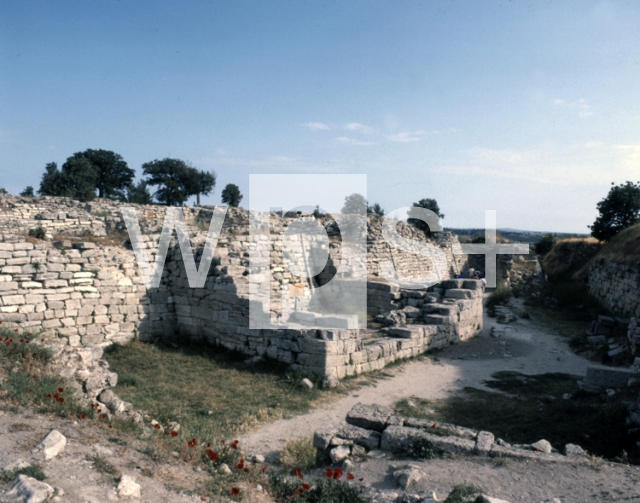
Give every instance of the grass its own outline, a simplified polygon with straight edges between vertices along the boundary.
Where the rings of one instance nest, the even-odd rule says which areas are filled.
[[[120,475],[121,471],[107,460],[103,457],[99,455],[94,455],[92,456],[87,456],[86,459],[92,462],[94,469],[101,473],[109,475],[116,477]]]
[[[602,247],[597,255],[590,260],[575,276],[581,277],[586,276],[589,266],[595,261],[614,262],[635,267],[640,267],[640,223],[623,230]]]
[[[276,503],[294,502],[295,503],[366,503],[366,501],[360,494],[359,489],[355,486],[343,481],[330,479],[316,480],[308,485],[311,487],[305,491],[302,487],[303,481],[286,478],[281,475],[275,475],[269,478],[268,491]]]
[[[294,470],[299,468],[304,471],[308,470],[316,466],[316,451],[311,438],[302,438],[288,440],[279,457],[280,463],[285,470]]]
[[[14,480],[17,476],[22,474],[40,481],[44,481],[46,478],[46,476],[40,465],[36,464],[33,464],[17,470],[5,470],[0,473],[0,482],[4,483],[8,483]]]
[[[508,371],[495,373],[485,385],[497,391],[491,391],[468,387],[458,394],[443,400],[431,401],[415,398],[401,400],[396,405],[396,412],[401,415],[451,423],[475,429],[489,431],[508,442],[528,444],[544,438],[557,448],[562,449],[566,443],[578,444],[591,453],[608,459],[625,460],[636,464],[640,463],[640,451],[635,443],[639,438],[627,435],[625,424],[627,406],[637,398],[633,392],[623,392],[612,398],[579,392],[576,384],[577,376],[555,373],[529,375]],[[561,397],[566,393],[572,394],[567,401]]]
[[[557,241],[549,253],[545,255],[542,263],[545,273],[550,281],[565,281],[571,279],[571,277],[588,263],[602,248],[602,244],[593,238],[574,238]]]
[[[488,315],[492,317],[496,317],[496,307],[499,305],[504,305],[508,302],[512,295],[512,290],[504,285],[498,285],[498,287],[491,293],[487,299],[486,303],[486,307]]]
[[[260,424],[307,411],[327,393],[318,389],[320,376],[308,376],[288,370],[282,365],[268,360],[249,369],[244,365],[245,355],[206,345],[191,344],[178,346],[133,342],[125,346],[113,346],[106,351],[104,357],[110,364],[110,368],[120,376],[114,392],[164,425],[171,421],[181,424],[181,434],[203,440],[216,441],[250,430]],[[303,376],[309,377],[317,385],[310,391],[299,384]]]
[[[442,455],[442,451],[433,445],[434,444],[426,438],[418,436],[408,438],[408,444],[406,453],[409,457],[420,460],[427,459],[433,459]]]

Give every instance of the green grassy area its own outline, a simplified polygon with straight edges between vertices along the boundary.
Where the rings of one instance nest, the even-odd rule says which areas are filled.
[[[245,355],[206,345],[183,345],[179,346],[133,342],[125,346],[113,346],[106,351],[104,357],[119,377],[115,393],[164,425],[173,420],[181,425],[181,434],[203,440],[216,441],[248,431],[261,423],[305,412],[315,403],[332,393],[318,389],[320,377],[289,371],[283,365],[268,360],[248,368],[244,363]],[[305,376],[315,381],[316,386],[310,390],[300,384],[300,380]]]
[[[560,450],[568,443],[578,444],[592,454],[611,459],[624,460],[636,464],[640,463],[640,451],[636,445],[637,436],[627,436],[625,424],[627,406],[636,399],[637,393],[629,391],[626,396],[619,394],[614,397],[587,394],[579,391],[576,382],[579,377],[557,373],[527,375],[504,370],[493,375],[486,385],[497,391],[489,391],[468,387],[458,394],[446,399],[432,401],[415,398],[401,400],[396,405],[396,412],[404,416],[447,422],[475,429],[489,431],[510,443],[531,443],[544,438]],[[564,393],[572,394],[570,399],[562,399]]]

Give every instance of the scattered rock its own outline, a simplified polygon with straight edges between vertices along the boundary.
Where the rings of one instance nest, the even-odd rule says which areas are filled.
[[[542,439],[532,444],[531,445],[532,448],[537,451],[549,454],[552,452],[552,447],[550,443],[546,440]]]
[[[49,460],[57,456],[61,452],[63,451],[66,445],[67,441],[66,437],[56,430],[52,430],[42,441],[37,447],[42,451],[45,460]]]
[[[421,480],[425,474],[415,466],[411,465],[407,465],[407,466],[400,470],[394,471],[394,478],[401,487],[405,489]]]
[[[348,459],[347,459],[343,462],[342,467],[343,472],[352,472],[354,469],[354,464]]]
[[[338,387],[339,383],[340,383],[338,378],[337,377],[332,375],[333,376],[328,376],[324,378],[321,382],[321,386],[326,389],[330,389]]]
[[[309,389],[312,389],[314,386],[312,382],[307,378],[303,378],[301,381],[301,384],[305,387]]]
[[[21,498],[24,503],[41,503],[54,495],[54,489],[47,484],[22,474],[16,477],[11,488],[7,493],[7,496],[18,498]]]
[[[509,503],[508,501],[484,495],[480,495],[475,501],[475,503]]]
[[[262,455],[254,455],[252,458],[253,462],[256,463],[264,463],[265,461],[265,457]]]
[[[230,468],[227,464],[223,463],[219,466],[218,471],[218,473],[226,475],[230,475],[232,472]]]
[[[119,483],[117,487],[118,495],[122,497],[141,498],[141,489],[140,485],[136,483],[134,478],[128,475],[122,475]]]
[[[345,445],[340,445],[330,450],[329,454],[333,463],[337,464],[343,461],[348,458],[351,452],[349,447]]]
[[[607,396],[612,397],[616,394],[616,391],[614,389],[610,388],[609,387],[606,391]]]
[[[481,431],[477,434],[475,446],[475,450],[476,454],[483,455],[488,455],[494,443],[495,439],[494,435],[492,433],[485,431]]]
[[[346,417],[347,423],[363,428],[381,432],[385,429],[388,420],[394,412],[390,408],[374,404],[372,405],[365,405],[361,403],[356,403],[348,413]]]
[[[587,454],[581,446],[574,444],[566,444],[565,449],[565,455],[568,456],[584,456]]]

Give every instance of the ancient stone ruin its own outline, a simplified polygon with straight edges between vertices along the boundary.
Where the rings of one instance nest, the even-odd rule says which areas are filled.
[[[29,198],[2,196],[0,203],[0,320],[36,331],[41,328],[50,341],[73,347],[167,337],[180,333],[245,353],[250,358],[268,358],[289,364],[293,368],[339,378],[382,368],[393,361],[473,337],[482,329],[482,293],[479,281],[454,279],[469,267],[467,256],[453,253],[458,239],[450,233],[440,233],[429,241],[421,231],[400,222],[397,232],[419,244],[429,243],[441,250],[441,263],[435,264],[414,253],[392,248],[382,239],[380,218],[369,217],[366,232],[366,273],[360,281],[341,273],[340,261],[353,259],[341,256],[340,237],[334,221],[324,219],[330,246],[318,246],[328,257],[326,268],[311,281],[295,276],[286,268],[281,233],[293,220],[310,215],[270,215],[269,238],[263,247],[269,258],[268,278],[270,304],[261,308],[271,324],[264,328],[251,328],[249,323],[252,244],[248,226],[250,215],[246,210],[232,208],[227,212],[204,288],[191,288],[185,271],[184,260],[175,237],[171,242],[159,288],[146,289],[130,245],[119,202],[101,201],[86,204],[64,198]],[[367,296],[367,313],[323,314],[321,292],[333,283],[342,285],[341,291],[360,288]],[[150,260],[157,253],[166,207],[134,205]],[[391,262],[398,273],[408,277],[425,276],[439,266],[446,280],[426,290],[396,287],[384,279],[379,265]],[[183,208],[185,220],[197,263],[213,212],[212,207]],[[287,327],[277,328],[286,320]]]

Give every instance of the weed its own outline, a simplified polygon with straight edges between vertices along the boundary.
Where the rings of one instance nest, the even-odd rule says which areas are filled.
[[[316,480],[307,491],[300,490],[300,482],[289,480],[280,474],[271,476],[269,480],[268,488],[270,496],[278,503],[290,502],[301,503],[365,503],[366,501],[360,494],[358,488],[342,481],[329,479],[327,480]]]
[[[406,452],[409,457],[416,459],[432,459],[442,455],[442,451],[435,446],[431,441],[424,437],[418,436],[409,437]]]
[[[115,476],[119,476],[121,473],[119,469],[108,461],[103,457],[99,455],[88,456],[89,455],[85,458],[93,463],[93,468],[99,472],[105,474]]]
[[[15,470],[9,470],[1,472],[0,477],[0,481],[4,483],[10,482],[17,476],[22,474],[43,482],[46,478],[46,476],[42,469],[40,465],[36,464],[32,464],[21,469]]]
[[[42,225],[39,225],[39,226],[29,232],[29,236],[30,235],[40,240],[44,240],[46,236],[46,231]]]
[[[506,286],[500,285],[488,296],[486,303],[487,312],[489,316],[494,317],[496,316],[496,307],[499,305],[504,305],[508,302],[512,295],[512,290]]]
[[[444,503],[471,503],[475,501],[478,497],[482,495],[483,491],[481,488],[473,485],[463,484],[459,484],[454,487],[447,497]]]
[[[286,470],[292,470],[299,468],[304,471],[316,467],[316,450],[311,439],[307,438],[296,439],[288,440],[279,457],[280,463]]]

